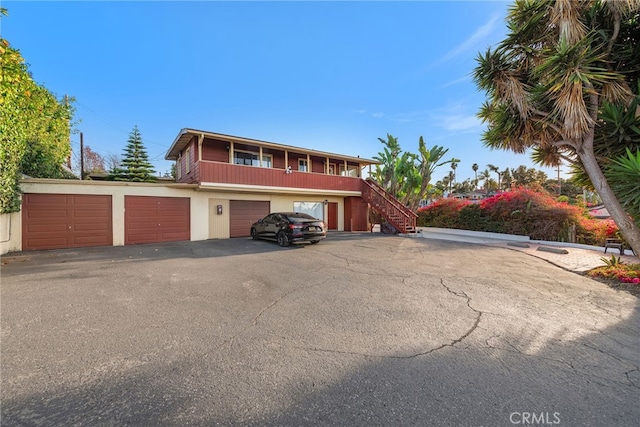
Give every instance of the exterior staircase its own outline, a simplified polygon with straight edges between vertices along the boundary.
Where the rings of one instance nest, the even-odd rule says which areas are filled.
[[[385,190],[371,179],[362,180],[362,187],[361,191],[363,199],[370,204],[371,207],[383,217],[401,233],[405,234],[416,232],[416,226],[417,214],[403,205],[399,200]]]

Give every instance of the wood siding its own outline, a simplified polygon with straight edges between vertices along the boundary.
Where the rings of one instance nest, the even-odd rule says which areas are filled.
[[[135,244],[190,240],[190,198],[138,196],[125,196],[125,245]]]
[[[368,231],[368,203],[360,197],[346,197],[344,201],[344,219],[345,223],[344,227],[345,231]]]
[[[319,157],[315,156],[311,156],[311,171],[314,173],[324,174],[325,172],[325,166],[326,158]]]
[[[287,162],[285,160],[285,150],[268,147],[263,147],[262,151],[264,155],[270,155],[272,159],[272,168],[259,168],[254,166],[236,165],[232,164],[229,159],[231,149],[259,153],[261,146],[242,143],[233,143],[224,140],[204,137],[202,147],[202,160],[199,159],[198,137],[194,135],[180,152],[179,173],[176,182],[183,183],[200,183],[205,182],[247,185],[278,186],[309,189],[330,190],[359,191],[360,187],[359,183],[352,181],[355,177],[343,177],[338,175],[340,167],[344,164],[344,160],[333,157],[329,157],[329,161],[334,167],[331,180],[320,179],[316,176],[329,174],[326,164],[328,158],[292,150],[286,150]],[[311,160],[308,166],[311,172],[304,172],[304,176],[298,174],[298,163],[299,159]],[[348,165],[359,169],[360,165],[353,161],[347,161]],[[284,174],[288,165],[292,168],[293,174]],[[190,160],[190,169],[187,173],[187,164]]]
[[[282,169],[282,170],[286,169],[285,160],[285,156],[283,151],[265,148],[264,150],[263,148],[263,154],[268,154],[272,156],[273,162],[273,168],[278,169]]]
[[[229,149],[226,148],[230,146],[229,142],[207,138],[204,138],[202,149],[202,160],[224,162],[229,163]]]
[[[98,246],[109,246],[113,244],[112,209],[112,198],[108,195],[52,194],[23,194],[22,211],[22,251],[33,250],[72,248]]]
[[[295,188],[346,191],[361,191],[361,178],[300,172],[293,170],[291,174],[287,174],[284,170],[270,168],[266,168],[211,162],[200,162],[199,174],[202,182],[237,184]]]

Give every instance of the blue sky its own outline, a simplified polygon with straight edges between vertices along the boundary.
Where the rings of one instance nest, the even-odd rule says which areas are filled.
[[[485,98],[470,78],[477,54],[502,41],[506,30],[504,20],[509,3],[500,1],[348,2],[53,2],[1,1],[10,14],[0,21],[2,36],[23,53],[35,80],[60,97],[66,94],[76,98],[78,130],[83,132],[85,144],[102,155],[121,154],[133,126],[138,125],[153,164],[160,173],[170,170],[170,163],[163,158],[180,129],[187,127],[368,158],[382,150],[381,139],[389,133],[398,138],[403,150],[416,152],[418,137],[423,136],[428,146],[440,145],[450,149],[446,157],[462,159],[457,170],[458,181],[473,176],[472,163],[479,163],[481,170],[489,163],[503,167],[533,166],[528,156],[485,149],[479,139],[484,127],[475,116]],[[442,167],[435,173],[436,180],[448,173],[448,167]],[[79,150],[78,134],[71,136],[75,153]]]

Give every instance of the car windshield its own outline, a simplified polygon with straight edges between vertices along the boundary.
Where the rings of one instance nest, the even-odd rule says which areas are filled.
[[[305,213],[289,213],[285,215],[289,218],[290,221],[295,222],[303,222],[311,220],[317,221],[317,218],[315,218]]]

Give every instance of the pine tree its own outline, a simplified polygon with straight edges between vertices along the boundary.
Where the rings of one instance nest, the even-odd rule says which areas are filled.
[[[127,145],[123,151],[123,159],[119,167],[113,168],[110,174],[113,180],[120,181],[143,182],[155,182],[156,178],[153,175],[154,171],[152,165],[149,161],[147,152],[143,144],[142,138],[136,125],[129,136]]]

